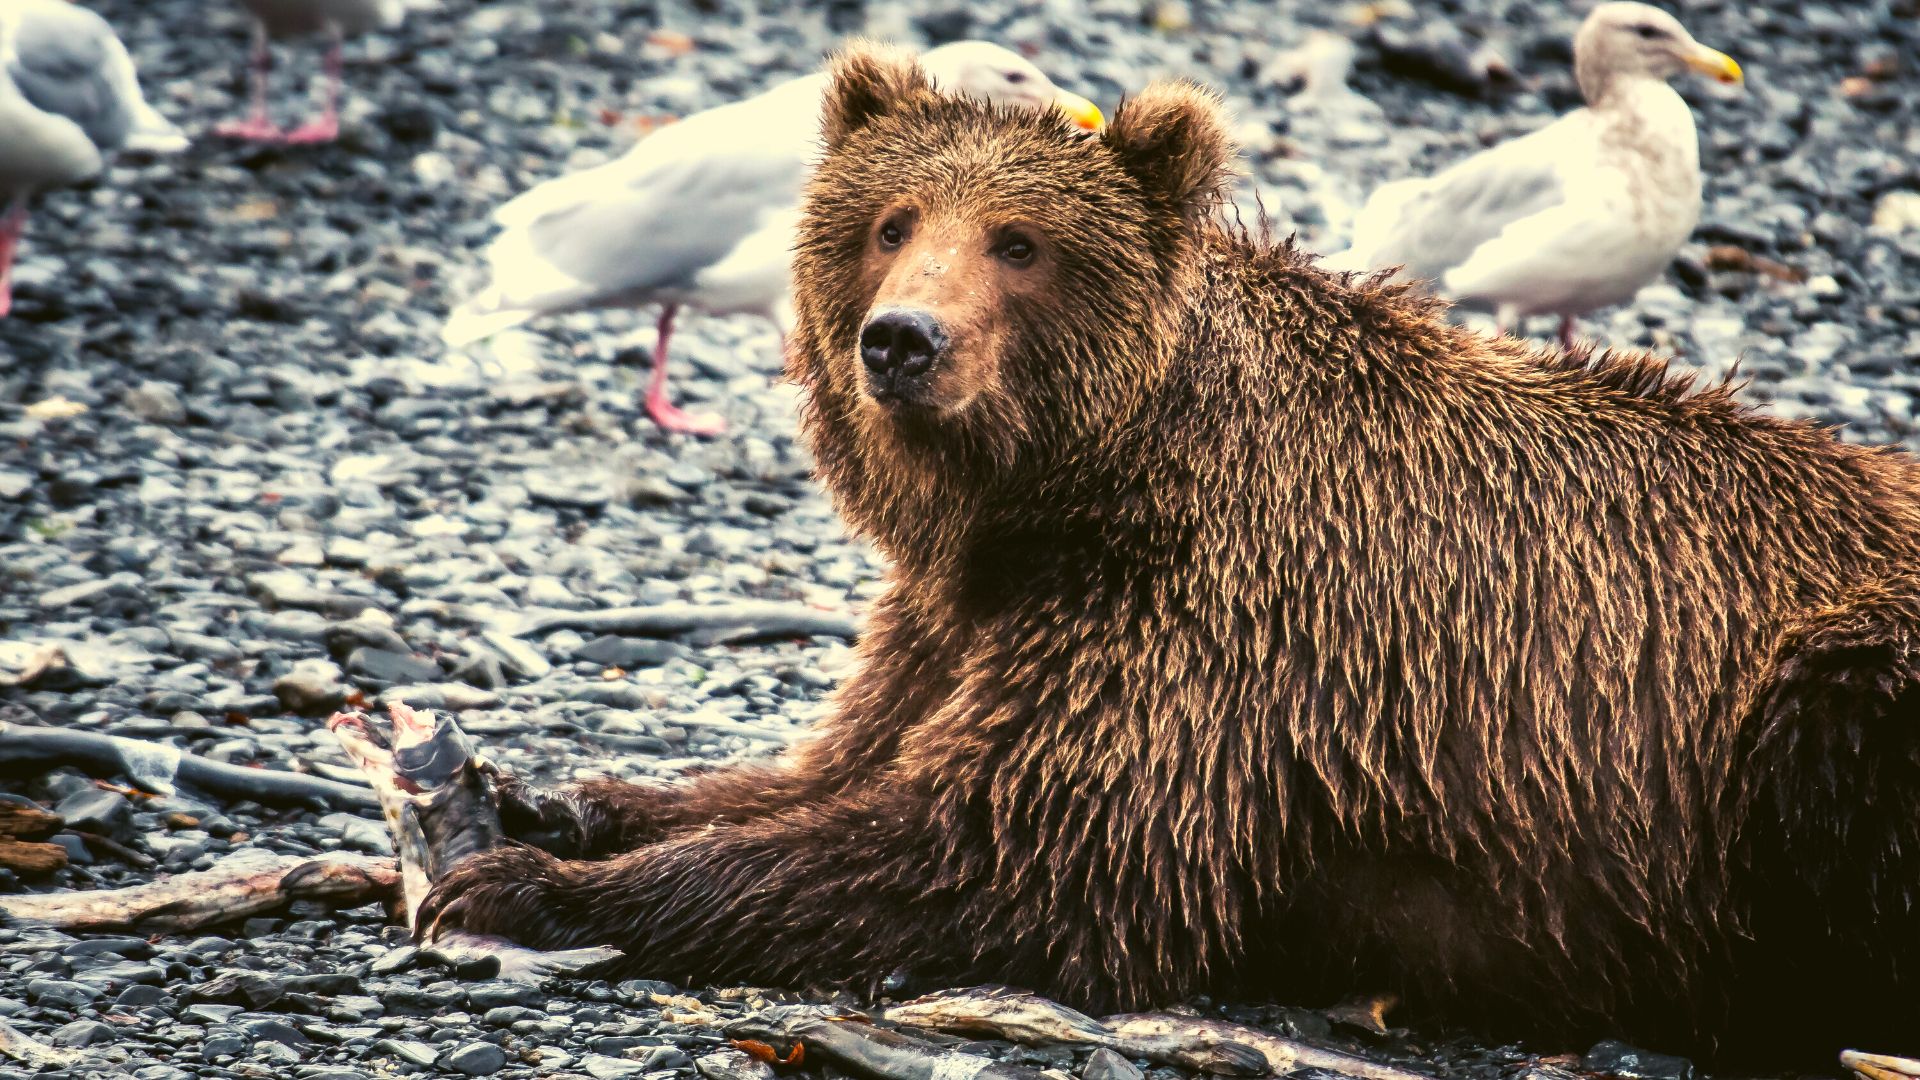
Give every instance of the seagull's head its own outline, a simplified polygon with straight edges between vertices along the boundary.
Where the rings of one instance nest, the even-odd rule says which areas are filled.
[[[1650,5],[1629,0],[1619,0],[1597,6],[1583,23],[1574,46],[1577,79],[1590,102],[1612,81],[1624,75],[1665,79],[1690,71],[1707,76],[1723,84],[1738,84],[1744,79],[1740,66],[1731,57],[1699,43],[1674,16]]]
[[[985,41],[960,41],[929,50],[921,58],[921,65],[936,87],[945,92],[997,104],[1059,110],[1084,130],[1097,130],[1105,123],[1101,111],[1089,99],[1057,87],[1050,78],[1029,60],[1001,46]]]

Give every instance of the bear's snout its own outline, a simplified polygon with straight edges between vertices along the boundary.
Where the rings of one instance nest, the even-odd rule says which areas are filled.
[[[868,385],[876,397],[883,400],[909,397],[948,349],[949,335],[931,313],[916,309],[895,308],[882,311],[870,319],[860,335],[860,354],[867,373]]]

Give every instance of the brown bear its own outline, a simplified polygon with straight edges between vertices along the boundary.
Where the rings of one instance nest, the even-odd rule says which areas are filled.
[[[1234,151],[1215,97],[1189,84],[1157,84],[1124,104],[1103,135],[1086,137],[1055,116],[940,98],[909,59],[863,47],[837,59],[795,266],[799,317],[789,367],[807,393],[803,423],[840,512],[892,561],[850,678],[816,737],[781,762],[720,769],[668,787],[599,781],[548,797],[520,790],[509,826],[553,850],[512,846],[461,865],[429,899],[421,917],[550,947],[617,943],[639,973],[692,982],[880,986],[890,978],[1019,984],[1088,1008],[1161,1006],[1202,992],[1310,1002],[1379,989],[1487,1033],[1570,1039],[1607,1035],[1733,1056],[1917,1039],[1920,995],[1920,469],[1901,452],[1844,445],[1820,427],[1765,416],[1642,355],[1563,353],[1450,327],[1436,304],[1375,280],[1328,276],[1288,245],[1219,224],[1215,211]]]

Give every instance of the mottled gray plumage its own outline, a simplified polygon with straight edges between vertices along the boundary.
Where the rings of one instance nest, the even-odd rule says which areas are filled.
[[[144,101],[130,55],[105,21],[93,12],[61,0],[0,0],[0,317],[11,311],[11,265],[27,216],[27,198],[40,189],[83,181],[99,172],[108,153],[127,147],[161,151],[183,148],[187,140]]]
[[[13,54],[7,61],[8,73],[21,95],[37,109],[66,118],[79,126],[93,144],[102,150],[121,147],[135,122],[134,104],[116,78],[115,51],[123,51],[109,26],[94,12],[68,3],[34,3],[15,26]]]

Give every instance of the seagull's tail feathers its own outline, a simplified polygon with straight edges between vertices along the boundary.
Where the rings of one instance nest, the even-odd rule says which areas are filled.
[[[537,317],[589,308],[604,298],[602,291],[569,275],[553,265],[524,230],[510,230],[500,235],[487,251],[492,276],[486,288],[451,312],[441,337],[449,347],[460,348]]]
[[[176,153],[190,145],[187,136],[146,101],[130,54],[118,38],[108,32],[101,44],[107,55],[103,58],[104,73],[112,92],[127,109],[131,120],[118,144],[118,148],[159,154]]]
[[[526,308],[498,306],[505,300],[496,288],[489,287],[451,312],[441,331],[442,341],[450,348],[463,348],[528,321],[541,312]]]
[[[123,145],[125,149],[156,154],[171,154],[185,150],[190,144],[190,140],[180,129],[142,99],[135,105],[133,124]]]

